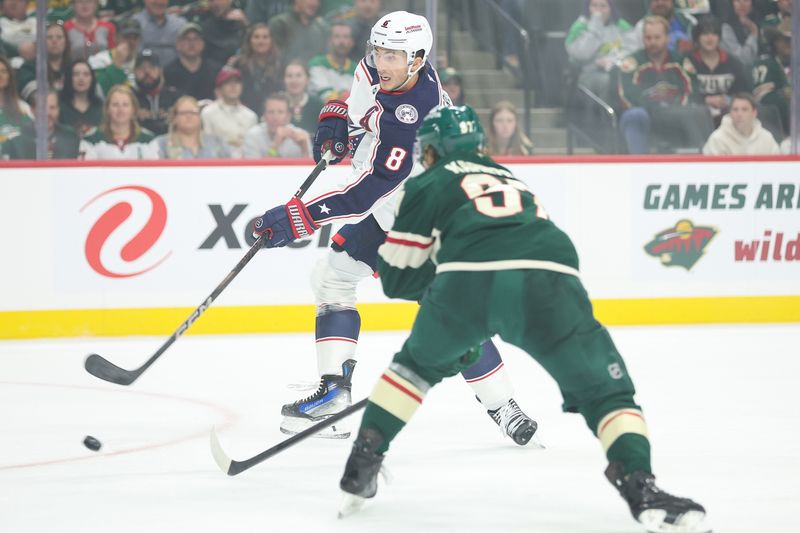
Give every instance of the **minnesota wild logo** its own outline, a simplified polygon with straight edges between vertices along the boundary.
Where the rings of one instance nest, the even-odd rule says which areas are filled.
[[[681,266],[687,270],[691,269],[704,254],[705,249],[713,237],[717,234],[717,230],[711,227],[704,227],[696,226],[688,219],[679,220],[676,225],[657,234],[643,249],[650,255],[659,258],[664,266]]]

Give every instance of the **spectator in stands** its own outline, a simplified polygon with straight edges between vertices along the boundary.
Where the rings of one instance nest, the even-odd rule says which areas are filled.
[[[650,0],[650,7],[646,16],[637,22],[634,31],[630,35],[632,42],[626,43],[625,47],[630,50],[638,50],[644,48],[643,31],[645,22],[649,16],[662,16],[668,23],[668,49],[673,52],[688,53],[692,48],[691,30],[695,21],[682,12],[675,10],[674,0]]]
[[[218,136],[227,146],[233,158],[241,158],[245,135],[258,121],[257,115],[241,102],[242,88],[242,76],[238,69],[227,66],[223,66],[216,78],[216,89],[217,99],[202,110],[201,114],[204,131],[209,134]]]
[[[519,123],[517,109],[511,102],[501,101],[493,106],[489,119],[489,126],[486,130],[487,134],[487,142],[486,153],[493,156],[527,156],[533,154],[533,144],[523,131]]]
[[[2,34],[4,42],[12,46],[16,49],[16,53],[25,60],[33,60],[35,56],[36,24],[36,16],[28,16],[26,0],[2,0],[2,11],[3,15],[0,18],[0,34]]]
[[[245,6],[245,14],[250,24],[261,23],[268,23],[273,17],[289,10],[293,4],[292,0],[249,0]]]
[[[84,158],[88,160],[96,159],[108,160],[132,159],[137,160],[158,158],[157,148],[150,143],[154,137],[152,133],[140,126],[136,118],[138,110],[137,100],[130,87],[123,85],[118,85],[111,89],[106,100],[101,125],[86,136],[81,142],[80,151]]]
[[[303,129],[313,135],[316,131],[319,114],[324,103],[320,98],[308,92],[309,82],[309,73],[307,65],[298,59],[287,64],[284,75],[284,81],[285,93],[289,101],[291,124]]]
[[[613,0],[585,0],[583,13],[571,26],[565,42],[570,61],[581,69],[578,81],[604,100],[609,97],[610,71],[619,65],[622,59],[635,50],[626,50],[622,44],[633,42],[629,34],[634,30],[629,23],[621,18]]]
[[[65,159],[76,159],[79,154],[79,147],[80,139],[77,133],[71,128],[59,122],[59,97],[56,91],[51,89],[48,93],[47,100],[48,142],[46,159],[50,160]],[[36,160],[36,134],[33,122],[28,122],[23,134],[10,141],[6,146],[5,154],[11,159],[19,159]],[[30,100],[32,109],[35,113],[35,89]]]
[[[77,60],[68,67],[65,74],[65,82],[61,93],[60,114],[60,121],[75,130],[82,139],[90,131],[100,126],[103,116],[103,104],[98,95],[95,75],[86,60]]]
[[[75,17],[67,21],[64,26],[68,33],[71,47],[72,59],[86,59],[99,52],[112,49],[116,46],[116,28],[111,22],[98,20],[97,16],[98,0],[74,0],[74,6]]]
[[[741,63],[734,57],[720,49],[721,25],[718,19],[711,15],[707,15],[700,19],[698,23],[693,29],[694,51],[684,59],[684,69],[688,72],[694,72],[698,82],[698,91],[695,97],[696,101],[704,103],[707,107],[717,126],[724,115],[727,111],[733,94],[751,91],[750,77],[745,72]]]
[[[269,24],[275,44],[281,51],[286,62],[296,59],[308,62],[310,58],[324,52],[328,37],[328,27],[326,22],[317,14],[321,0],[294,0],[292,11],[284,13],[273,18]]]
[[[354,46],[350,56],[355,61],[359,61],[364,55],[366,44],[368,42],[371,30],[375,23],[379,20],[382,8],[382,4],[381,0],[354,0],[352,8],[342,10],[331,18],[335,21],[343,21],[349,24],[352,29],[352,35]]]
[[[353,81],[353,76],[357,63],[350,58],[354,46],[351,26],[343,22],[334,22],[331,26],[331,32],[328,44],[328,53],[317,55],[309,61],[310,85],[310,91],[324,101],[335,99],[345,100],[349,94]]]
[[[168,112],[180,96],[178,90],[166,84],[163,76],[163,72],[157,55],[151,50],[146,48],[141,51],[137,57],[134,70],[135,80],[133,91],[137,98],[138,108],[137,118],[140,124],[155,135],[166,133]]]
[[[4,158],[5,146],[8,142],[22,134],[25,127],[31,123],[32,115],[30,107],[18,97],[14,72],[8,59],[0,56],[0,157]]]
[[[776,27],[786,20],[790,20],[792,12],[792,4],[793,0],[775,0],[777,7],[777,12],[767,15],[762,22],[762,30],[771,27]]]
[[[192,96],[198,100],[214,100],[215,78],[222,65],[211,60],[203,57],[204,41],[201,27],[193,23],[187,23],[181,30],[177,40],[176,47],[178,58],[164,69],[164,76],[167,84],[174,87],[183,94]]]
[[[145,9],[133,16],[141,25],[142,47],[152,49],[159,57],[162,64],[169,64],[178,56],[175,47],[178,34],[182,27],[187,23],[183,17],[167,13],[168,0],[144,0]]]
[[[102,94],[107,94],[111,87],[118,84],[134,84],[134,73],[135,59],[140,51],[141,39],[141,27],[138,21],[134,19],[127,19],[120,25],[116,47],[111,50],[102,51],[89,58],[89,64],[95,72],[98,86]]]
[[[49,86],[59,91],[64,87],[64,73],[71,61],[70,56],[70,46],[64,26],[56,23],[51,23],[47,26],[46,35],[47,77]],[[35,85],[36,75],[36,59],[23,63],[17,72],[17,85],[21,94],[30,83]]]
[[[262,113],[265,95],[278,91],[282,85],[282,78],[283,68],[282,57],[273,40],[270,28],[266,23],[256,23],[248,29],[243,42],[240,54],[234,65],[241,72],[243,88],[241,101],[255,113]]]
[[[776,155],[781,153],[779,146],[770,132],[763,128],[760,122],[757,118],[758,112],[756,100],[750,93],[737,93],[732,100],[730,113],[723,117],[720,127],[712,133],[703,149],[703,154],[708,155]]]
[[[168,133],[158,137],[153,141],[157,146],[160,159],[194,159],[229,158],[230,154],[228,148],[217,136],[204,133],[202,129],[201,113],[198,101],[192,96],[181,96],[170,111]]]
[[[460,106],[465,105],[466,94],[464,90],[462,77],[452,66],[439,71],[442,86],[452,101],[453,105]]]
[[[630,153],[645,154],[651,151],[650,137],[652,131],[659,141],[665,141],[669,148],[684,146],[700,150],[712,128],[710,116],[705,107],[691,106],[692,93],[697,91],[695,77],[683,69],[681,57],[667,48],[669,25],[667,20],[659,16],[647,16],[643,22],[645,47],[624,59],[620,69],[619,94],[625,109],[621,117],[620,126]]]
[[[754,18],[753,0],[730,0],[732,5],[729,14],[722,25],[721,34],[721,48],[741,61],[745,69],[749,70],[759,55],[760,30]]]
[[[246,135],[244,143],[244,159],[255,159],[269,157],[309,157],[311,153],[310,133],[290,123],[291,117],[289,98],[283,93],[276,93],[267,97],[264,106],[263,122],[249,129]]]
[[[200,18],[200,23],[205,43],[204,58],[220,64],[226,63],[237,52],[248,25],[247,18],[242,10],[233,7],[233,0],[211,0],[210,11]]]
[[[762,106],[767,105],[775,107],[780,115],[784,133],[788,135],[790,128],[790,114],[791,88],[788,77],[788,71],[791,66],[792,41],[791,24],[791,18],[786,18],[777,26],[766,27],[764,33],[770,53],[759,58],[755,63],[752,70],[754,88],[753,92],[756,99]]]

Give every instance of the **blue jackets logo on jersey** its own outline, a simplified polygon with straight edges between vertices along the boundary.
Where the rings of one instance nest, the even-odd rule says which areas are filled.
[[[409,124],[413,124],[417,122],[419,115],[417,109],[413,106],[409,104],[401,104],[396,108],[395,115],[398,120],[404,123]]]

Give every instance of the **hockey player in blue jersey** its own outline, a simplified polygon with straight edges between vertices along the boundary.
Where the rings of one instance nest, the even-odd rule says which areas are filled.
[[[372,28],[366,54],[357,67],[350,95],[346,101],[332,100],[323,107],[314,141],[314,157],[317,162],[329,150],[337,163],[351,153],[352,173],[349,181],[306,202],[293,198],[286,204],[271,209],[255,222],[255,234],[268,233],[267,247],[284,246],[293,240],[310,235],[322,225],[337,222],[346,223],[333,238],[332,250],[315,266],[311,281],[317,305],[316,344],[320,385],[311,396],[283,406],[281,432],[294,434],[351,404],[351,383],[361,319],[356,308],[356,287],[361,280],[372,276],[376,270],[377,252],[394,220],[394,193],[411,173],[416,159],[413,154],[417,129],[430,109],[451,103],[431,64],[427,60],[434,40],[426,18],[399,10],[384,16]],[[513,389],[496,347],[489,341],[483,345],[477,362],[462,373],[477,397],[503,432],[520,445],[528,444],[537,429],[537,423],[523,413],[513,398]],[[350,430],[335,424],[318,435],[330,438],[347,438]]]

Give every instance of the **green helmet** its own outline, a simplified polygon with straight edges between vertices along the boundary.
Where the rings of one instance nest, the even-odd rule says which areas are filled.
[[[426,116],[417,132],[417,139],[419,150],[418,158],[422,159],[426,146],[432,146],[441,158],[455,152],[476,152],[483,148],[484,140],[484,132],[476,113],[470,106],[441,106],[435,108]]]

